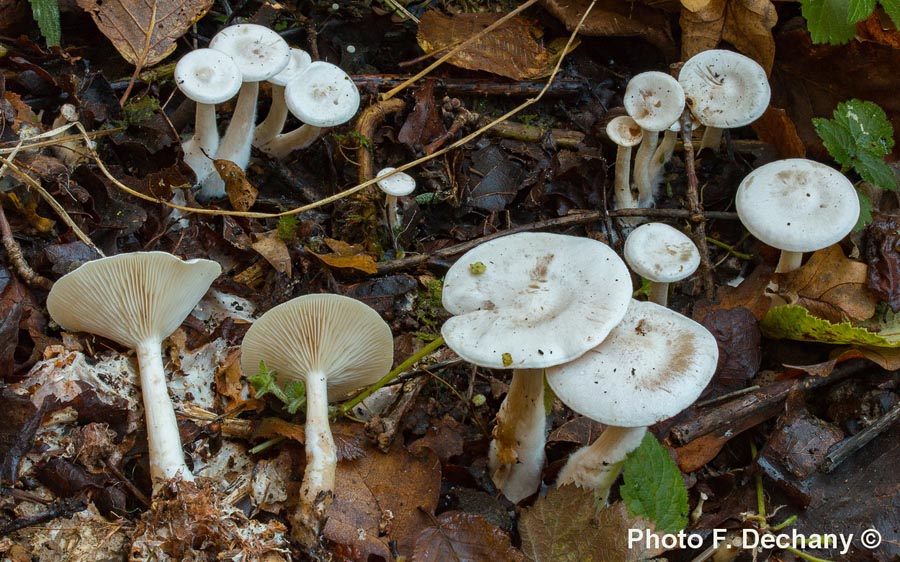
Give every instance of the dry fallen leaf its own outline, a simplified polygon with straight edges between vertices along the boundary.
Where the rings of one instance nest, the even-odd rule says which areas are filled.
[[[264,258],[277,271],[291,277],[292,266],[290,254],[285,242],[279,236],[277,230],[275,230],[256,237],[251,247]]]
[[[777,21],[777,14],[770,0],[712,0],[704,7],[693,12],[686,7],[682,10],[680,22],[683,33],[682,44],[682,60],[686,60],[699,52],[716,48],[722,40],[732,44],[739,51],[757,61],[766,70],[767,74],[771,72],[775,53],[775,44],[771,29]]]
[[[218,174],[224,182],[226,194],[233,209],[237,211],[248,211],[256,201],[258,194],[258,189],[249,182],[243,169],[235,163],[228,160],[214,160],[214,166]]]
[[[783,109],[769,106],[763,115],[756,121],[751,124],[759,139],[773,145],[776,149],[780,158],[806,158],[806,149],[797,132],[797,128]]]
[[[368,274],[373,274],[377,273],[377,265],[374,259],[370,255],[366,254],[362,246],[352,245],[342,241],[328,238],[323,239],[333,253],[325,254],[319,254],[310,252],[327,265],[331,267],[342,268],[348,268],[358,270]]]
[[[555,40],[546,45],[539,40],[544,33],[535,21],[522,17],[514,17],[495,30],[484,35],[456,53],[448,62],[461,68],[484,71],[518,80],[536,79],[550,74],[565,45],[566,39]],[[503,14],[483,13],[461,13],[447,16],[438,10],[430,10],[422,16],[417,36],[420,47],[427,53],[436,53],[452,47],[478,33],[501,18]]]
[[[481,516],[462,512],[448,511],[436,518],[433,525],[423,530],[416,541],[411,562],[441,562],[453,560],[463,560],[475,562],[501,560],[505,562],[524,562],[524,556],[511,545],[509,535]]]

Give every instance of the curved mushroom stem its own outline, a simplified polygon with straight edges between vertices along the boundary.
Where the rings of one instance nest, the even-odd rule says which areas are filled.
[[[385,201],[389,232],[393,232],[394,228],[398,225],[398,219],[397,210],[398,200],[396,196],[390,195],[386,195],[386,199]]]
[[[142,342],[135,347],[140,373],[141,391],[144,405],[146,428],[149,445],[149,457],[151,476],[155,491],[166,482],[178,477],[187,481],[193,481],[193,476],[185,463],[179,431],[173,405],[168,393],[164,368],[161,353],[161,342],[157,340],[148,340]]]
[[[637,203],[631,190],[630,179],[631,155],[632,151],[631,147],[619,145],[617,151],[615,169],[615,178],[614,180],[616,209],[637,208]]]
[[[612,485],[618,477],[622,464],[629,453],[639,447],[647,431],[647,427],[628,428],[609,426],[603,432],[590,446],[584,447],[572,454],[558,476],[557,486],[570,484],[594,490],[599,501],[605,505]]]
[[[546,415],[544,409],[544,369],[515,369],[513,374],[508,393],[500,407],[489,453],[489,470],[494,483],[510,501],[517,502],[533,494],[539,488],[544,460],[544,449],[546,437]]]
[[[231,121],[220,143],[214,158],[218,160],[226,160],[234,163],[245,170],[249,162],[255,124],[257,102],[259,87],[259,82],[244,82],[241,87]],[[224,182],[216,172],[207,176],[202,183],[198,198],[202,200],[224,197],[226,195]]]
[[[797,269],[801,266],[803,254],[802,252],[795,252],[784,250],[782,250],[779,260],[774,273],[786,273]]]
[[[313,126],[308,124],[304,124],[299,127],[289,132],[276,135],[275,137],[259,147],[262,151],[279,160],[286,158],[291,152],[305,148],[309,146],[319,138],[324,128]]]
[[[183,143],[184,161],[194,172],[197,178],[196,183],[200,184],[211,174],[215,173],[213,162],[220,140],[216,123],[215,104],[196,103],[196,109],[195,128],[193,137]]]
[[[720,147],[723,133],[723,129],[715,127],[707,126],[701,140],[700,151],[707,147],[717,152]]]
[[[659,282],[651,281],[649,288],[649,300],[654,303],[658,304],[662,306],[667,306],[668,300],[669,283],[665,282]]]
[[[655,186],[657,179],[661,175],[663,167],[671,160],[676,144],[678,133],[667,129],[664,134],[662,140],[658,145],[650,161],[649,177]]]
[[[306,378],[306,410],[305,437],[306,465],[297,510],[292,519],[294,536],[305,544],[309,544],[319,533],[326,512],[333,498],[337,460],[335,443],[330,429],[328,415],[327,378],[324,373],[310,373]]]
[[[255,127],[252,145],[258,148],[271,140],[281,133],[288,115],[288,109],[286,105],[284,96],[285,86],[272,84],[271,88],[272,96],[272,102],[269,111],[263,121]]]
[[[643,139],[636,153],[635,158],[634,171],[635,181],[638,191],[638,202],[640,207],[649,207],[653,205],[655,198],[653,179],[650,173],[650,161],[654,153],[659,142],[659,134],[655,131],[643,130]]]

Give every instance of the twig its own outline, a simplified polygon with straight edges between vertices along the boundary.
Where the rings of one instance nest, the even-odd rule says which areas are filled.
[[[897,404],[872,424],[855,435],[843,440],[836,444],[829,450],[821,467],[822,472],[829,473],[836,469],[844,460],[867,444],[893,424],[900,420],[900,404]]]
[[[401,111],[407,105],[402,99],[392,99],[378,102],[361,112],[356,124],[356,130],[361,137],[367,139],[372,139],[376,128],[383,122],[386,116]],[[371,179],[375,176],[374,163],[374,155],[370,149],[365,143],[360,143],[357,153],[358,169],[358,181],[361,183]]]
[[[686,107],[681,118],[681,130],[684,146],[685,172],[687,176],[687,200],[691,216],[693,239],[699,251],[701,259],[700,268],[707,299],[713,299],[715,288],[712,272],[712,267],[709,257],[705,222],[703,218],[699,192],[699,182],[696,174],[694,156],[694,150],[692,142],[692,115],[690,109]]]
[[[86,502],[80,497],[75,497],[71,498],[64,498],[52,503],[49,508],[45,511],[29,517],[22,517],[6,522],[0,522],[0,537],[4,536],[18,530],[50,521],[59,517],[69,517],[87,508]]]
[[[52,288],[52,282],[32,269],[25,258],[20,246],[14,238],[9,224],[6,217],[2,204],[0,204],[0,235],[2,235],[2,243],[5,248],[10,261],[13,265],[17,274],[30,286],[47,291]]]
[[[530,97],[538,94],[544,86],[544,81],[514,81],[508,82],[495,79],[436,77],[431,77],[435,82],[435,89],[453,97],[470,96]],[[395,87],[408,79],[407,75],[373,74],[369,75],[351,75],[351,78],[360,89],[372,90]],[[586,83],[583,79],[566,77],[555,80],[544,96],[551,97],[559,97],[581,95],[585,91]]]
[[[129,479],[115,466],[111,463],[109,459],[104,459],[104,465],[115,477],[125,485],[136,499],[146,507],[151,507],[151,501],[142,491],[137,488],[133,482]]]

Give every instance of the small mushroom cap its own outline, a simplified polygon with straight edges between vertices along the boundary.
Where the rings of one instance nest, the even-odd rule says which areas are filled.
[[[796,252],[809,252],[821,249],[838,242],[852,230],[858,219],[860,209],[858,196],[851,182],[842,174],[826,165],[806,159],[786,159],[764,165],[747,175],[739,186],[735,199],[736,209],[740,219],[749,232],[764,243],[778,249]]]
[[[521,368],[542,368],[572,360],[601,342],[623,316],[631,296],[631,281],[625,264],[610,247],[592,239],[548,233],[519,233],[489,241],[464,254],[447,272],[443,287],[442,300],[444,308],[454,315],[443,324],[442,334],[448,345],[466,361],[481,366],[500,369]]]
[[[331,294],[313,294],[299,297],[272,308],[256,321],[248,331],[242,343],[241,368],[245,374],[258,373],[261,360],[281,380],[305,380],[311,373],[322,373],[327,379],[329,400],[337,399],[356,389],[373,383],[390,371],[393,361],[393,341],[390,328],[372,308],[352,298]]]
[[[199,103],[208,104],[223,103],[236,95],[242,84],[242,73],[230,56],[220,51],[206,48],[192,51],[182,57],[176,65],[174,72],[175,82],[179,89],[189,98]]]
[[[360,103],[359,91],[348,74],[335,65],[318,61],[312,63],[304,72],[287,84],[285,94],[286,103],[290,111],[303,122],[316,127],[330,127],[346,123],[356,114]]]
[[[764,69],[754,60],[738,53],[725,50],[707,50],[697,54],[684,63],[680,72],[678,81],[682,86],[693,114],[705,125],[720,128],[732,128],[746,125],[758,119],[765,111],[768,106],[771,94],[770,86]]]
[[[267,80],[279,73],[289,64],[291,57],[291,51],[286,41],[274,31],[264,26],[253,24],[237,24],[225,28],[215,35],[210,42],[209,47],[223,52],[231,56],[242,73],[244,82],[258,82]]]
[[[574,361],[547,369],[546,374],[548,383],[558,397],[574,411],[605,424],[622,427],[639,427],[648,426],[673,416],[694,402],[711,379],[716,369],[718,358],[717,342],[707,329],[690,319],[655,303],[632,300],[626,315],[603,342]]]
[[[657,132],[665,130],[682,115],[685,104],[685,96],[684,91],[678,81],[669,75],[662,72],[652,71],[637,74],[627,84],[623,102],[627,112],[642,129]]]
[[[377,182],[378,187],[386,194],[392,196],[407,196],[414,192],[416,185],[415,179],[411,176],[403,172],[399,172],[389,177]],[[395,171],[394,167],[388,167],[379,171],[376,177],[381,177]]]
[[[284,86],[298,75],[305,71],[312,62],[310,55],[304,50],[296,48],[290,48],[291,55],[290,60],[287,66],[277,74],[268,79],[270,82],[279,86]]]
[[[207,291],[212,282],[221,272],[219,264],[211,260],[199,259],[184,261],[166,252],[135,252],[108,257],[88,262],[56,281],[47,298],[47,306],[52,318],[66,330],[93,333],[133,348],[140,343],[153,339],[161,340],[170,335],[185,319]]]
[[[692,240],[683,233],[665,223],[646,223],[633,230],[624,243],[624,258],[633,271],[642,277],[654,282],[669,283],[679,281],[691,275],[700,264],[700,254]]]
[[[606,131],[611,141],[620,146],[625,147],[632,147],[640,144],[643,137],[643,132],[640,126],[629,116],[620,116],[613,119],[607,124]]]

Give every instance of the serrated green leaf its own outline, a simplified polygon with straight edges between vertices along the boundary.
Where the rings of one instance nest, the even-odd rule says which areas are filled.
[[[880,348],[900,348],[900,334],[893,332],[874,333],[854,326],[849,322],[835,323],[812,316],[805,308],[793,305],[785,305],[771,308],[760,324],[761,331],[769,338],[788,339],[847,345],[859,345]]]
[[[872,213],[872,204],[870,199],[863,193],[857,190],[857,195],[859,200],[860,208],[857,224],[853,227],[853,232],[859,232],[868,224],[872,222],[873,218]]]
[[[855,148],[853,144],[853,138],[848,129],[836,121],[824,118],[813,118],[813,122],[815,130],[822,140],[824,145],[835,161],[848,168],[852,166],[854,158]]]
[[[893,128],[882,108],[875,103],[855,99],[851,99],[838,105],[834,112],[835,121],[845,126],[853,137],[857,149],[883,156],[889,153],[894,144],[893,135]]]
[[[863,179],[877,186],[887,190],[894,191],[898,189],[897,179],[892,169],[886,163],[882,157],[866,152],[860,152],[854,160],[853,166]]]
[[[849,23],[856,23],[869,17],[874,10],[877,0],[849,0],[848,19]]]
[[[29,0],[32,10],[33,17],[37,23],[41,33],[47,42],[47,46],[59,46],[61,38],[60,19],[60,14],[57,0]]]
[[[900,28],[900,0],[881,0],[880,3],[885,11],[891,19],[896,27]]]
[[[801,0],[802,14],[807,21],[807,25],[813,42],[820,43],[842,44],[847,42],[855,36],[855,25],[849,23],[849,8],[846,0]]]
[[[623,472],[624,482],[620,489],[621,496],[631,515],[644,516],[654,522],[658,531],[669,533],[674,533],[684,528],[687,524],[688,505],[686,488],[680,471],[666,450],[649,432],[644,438],[640,447],[631,453],[625,461]]]

